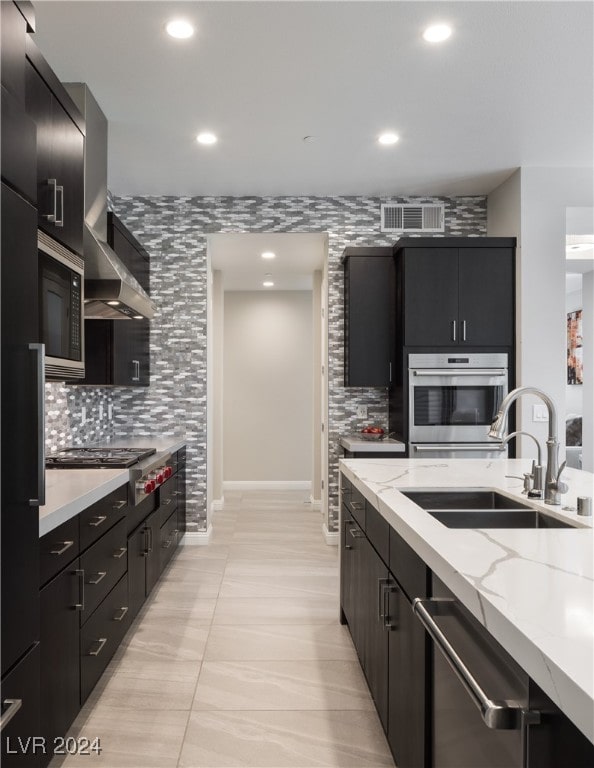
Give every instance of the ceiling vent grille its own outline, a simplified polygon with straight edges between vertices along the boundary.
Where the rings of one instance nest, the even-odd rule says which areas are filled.
[[[382,204],[381,209],[381,231],[389,233],[420,232],[427,233],[444,232],[444,204],[429,204],[425,205],[411,204]]]

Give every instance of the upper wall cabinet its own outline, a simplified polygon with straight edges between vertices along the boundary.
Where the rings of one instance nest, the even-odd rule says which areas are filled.
[[[397,272],[402,289],[398,302],[402,341],[405,346],[470,347],[512,346],[514,341],[515,273],[515,238],[400,238],[395,246]]]
[[[372,387],[387,387],[391,384],[394,349],[394,312],[395,278],[394,261],[391,247],[350,247],[345,249],[342,260],[344,268],[345,330],[345,386]]]
[[[74,104],[33,43],[28,39],[25,78],[25,95],[26,111],[37,126],[37,179],[38,225],[49,235],[80,255],[83,254],[84,190],[84,121]]]

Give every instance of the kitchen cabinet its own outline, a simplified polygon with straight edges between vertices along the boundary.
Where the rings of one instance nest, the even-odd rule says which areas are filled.
[[[37,180],[38,226],[53,238],[79,255],[83,255],[84,190],[84,120],[65,90],[31,39],[27,39],[26,51],[27,57],[25,67],[25,101],[27,113],[36,124],[37,132]]]
[[[515,275],[515,238],[400,238],[394,246],[397,280],[402,287],[397,308],[400,344],[409,347],[512,347],[514,342]]]
[[[25,65],[26,35],[27,31],[32,31],[21,9],[13,2],[3,1],[0,5],[1,12],[0,35],[0,73],[2,85],[20,102],[24,102],[25,90]],[[3,164],[6,158],[2,157]]]
[[[173,468],[174,472],[177,476],[177,514],[178,542],[180,542],[186,531],[186,448],[184,447],[178,451],[173,460]]]
[[[344,270],[345,381],[345,386],[372,387],[389,387],[394,373],[394,343],[395,269],[391,247],[350,247],[345,249],[342,259]]]
[[[2,729],[1,765],[5,768],[39,768],[42,749],[38,743],[34,744],[26,739],[40,736],[39,682],[40,676],[40,647],[38,641],[2,681],[2,718],[10,718]],[[16,713],[10,717],[11,712]]]
[[[85,320],[85,377],[83,384],[146,387],[150,386],[150,321],[143,319],[94,320]],[[148,293],[150,289],[150,259],[148,253],[113,213],[108,213],[108,242],[121,260]]]

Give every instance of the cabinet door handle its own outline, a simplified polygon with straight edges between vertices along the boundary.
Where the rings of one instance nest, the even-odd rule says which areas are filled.
[[[53,188],[53,213],[49,214],[43,214],[43,218],[44,218],[51,223],[55,223],[57,218],[57,180],[54,178],[49,178],[47,181],[47,185]]]
[[[113,620],[116,621],[121,622],[129,610],[129,606],[123,606],[118,609],[121,613],[120,614],[113,617]]]
[[[2,731],[19,710],[22,705],[22,699],[3,699],[2,703],[2,707],[6,707],[0,718],[0,731]]]
[[[163,543],[162,547],[163,549],[167,549],[171,546],[172,542],[172,539],[168,539],[164,542]]]
[[[105,645],[107,642],[107,638],[100,638],[96,641],[94,641],[98,643],[97,649],[89,651],[88,655],[91,656],[98,656],[103,649]]]
[[[384,603],[383,607],[384,611],[384,617],[383,624],[384,628],[390,631],[398,629],[399,618],[396,613],[393,617],[390,612],[389,595],[398,592],[398,587],[388,579],[383,589],[383,599]]]
[[[161,506],[167,506],[171,504],[173,500],[171,498],[167,498],[161,502]]]
[[[45,503],[45,344],[31,343],[28,346],[29,351],[35,352],[37,357],[37,364],[36,368],[37,378],[35,385],[37,393],[37,438],[38,442],[37,469],[37,498],[29,499],[29,506],[43,506]]]
[[[466,342],[466,320],[462,320],[462,341]]]
[[[84,578],[85,574],[84,569],[77,569],[74,573],[78,576],[79,594],[79,602],[73,606],[75,609],[81,611],[81,612],[85,610],[85,585]]]
[[[148,544],[146,550],[147,555],[153,551],[153,533],[152,528],[148,527],[145,529],[148,536]]]
[[[116,511],[120,510],[125,507],[128,503],[127,500],[119,500],[112,505],[112,509]]]
[[[384,624],[385,612],[385,587],[389,580],[386,578],[378,578],[378,619]]]
[[[116,559],[120,559],[122,557],[127,553],[127,549],[126,547],[122,547],[117,550],[113,553],[113,557]]]
[[[351,502],[351,506],[356,509],[358,510],[362,510],[364,508],[364,504],[360,502],[352,501]]]
[[[64,226],[64,188],[60,185],[55,185],[55,205],[54,209],[56,213],[54,221],[55,226],[60,228]],[[59,220],[57,217],[57,197],[58,193],[60,194],[61,204],[61,211]]]
[[[132,360],[132,361],[134,368],[134,374],[132,377],[132,381],[139,381],[140,377],[140,365],[139,361],[135,360]]]
[[[184,495],[184,493],[183,491],[175,490],[174,492],[173,490],[173,495],[180,496]]]
[[[519,730],[527,723],[536,724],[540,723],[540,712],[527,710],[518,703],[511,701],[496,701],[489,698],[456,651],[446,636],[435,621],[433,616],[446,616],[451,614],[456,601],[450,598],[433,598],[429,599],[413,598],[413,610],[444,657],[470,696],[473,702],[480,711],[484,722],[491,729]]]
[[[100,516],[96,516],[92,519],[96,522],[90,522],[87,524],[91,527],[97,527],[103,523],[107,518],[107,516],[105,515],[98,515]]]
[[[452,341],[456,341],[457,335],[457,324],[456,320],[452,320],[451,322],[451,326],[452,330],[451,333],[451,337]]]
[[[390,360],[389,367],[389,383],[392,383],[392,363]]]
[[[87,583],[91,585],[95,585],[100,583],[107,574],[107,572],[97,572],[96,578],[92,579],[90,577]]]
[[[65,541],[60,543],[64,544],[63,545],[60,549],[55,550],[51,550],[50,554],[59,556],[66,552],[70,547],[74,545],[74,541]]]
[[[149,529],[145,527],[143,530],[143,549],[142,556],[147,557],[149,553],[148,540],[148,533]]]

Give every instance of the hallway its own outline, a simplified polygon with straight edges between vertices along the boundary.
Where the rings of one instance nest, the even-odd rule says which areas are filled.
[[[347,629],[338,623],[338,550],[323,543],[320,513],[312,509],[303,492],[228,492],[224,510],[215,513],[211,545],[183,547],[163,576],[71,730],[69,735],[100,739],[102,755],[68,756],[62,764],[56,757],[51,766],[104,766],[109,768],[182,766],[192,768],[353,766],[394,766]]]

